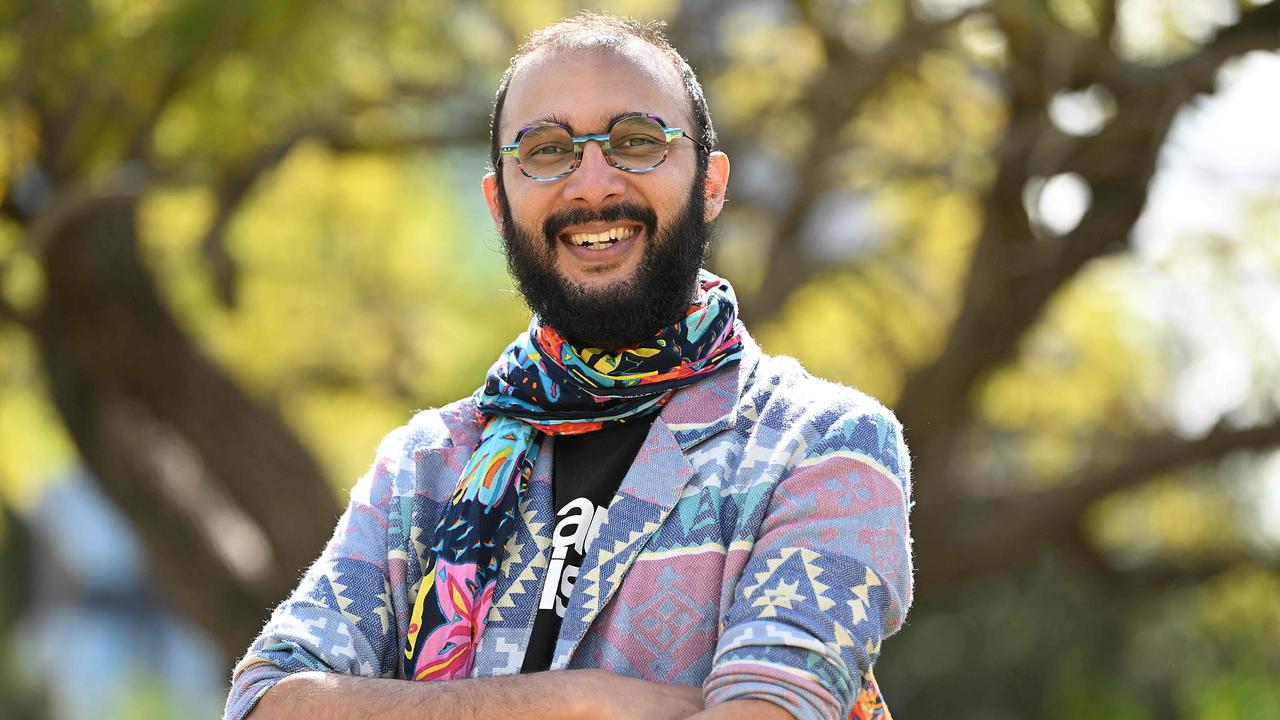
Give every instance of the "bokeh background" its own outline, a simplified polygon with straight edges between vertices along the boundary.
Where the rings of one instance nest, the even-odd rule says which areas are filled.
[[[365,469],[381,436],[417,410],[469,394],[499,350],[526,323],[480,195],[490,102],[501,70],[523,34],[583,7],[668,20],[670,35],[700,73],[734,171],[710,266],[736,284],[746,321],[765,348],[884,399],[904,422],[914,458],[917,601],[905,630],[886,642],[877,672],[898,718],[1280,718],[1280,88],[1280,5],[1218,0],[803,0],[596,2],[329,0],[7,0],[0,10],[0,715],[26,719],[216,717],[231,664],[328,537],[347,490]]]

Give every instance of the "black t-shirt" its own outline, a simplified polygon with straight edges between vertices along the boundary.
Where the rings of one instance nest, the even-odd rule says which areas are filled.
[[[556,436],[553,455],[553,489],[557,515],[553,538],[552,554],[539,600],[539,605],[522,669],[526,673],[549,669],[564,613],[586,550],[595,537],[606,516],[606,510],[643,443],[655,415],[648,415],[589,433]]]

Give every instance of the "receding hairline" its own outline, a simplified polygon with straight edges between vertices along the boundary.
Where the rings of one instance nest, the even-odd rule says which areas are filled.
[[[686,93],[680,70],[661,49],[639,38],[627,37],[622,42],[605,44],[576,44],[572,46],[550,45],[540,46],[518,58],[511,68],[511,74],[508,84],[508,92],[512,92],[520,83],[522,75],[533,66],[552,61],[559,57],[581,55],[603,58],[616,58],[630,62],[673,97],[683,101]],[[685,102],[679,102],[680,112],[687,115],[692,114]],[[645,62],[656,57],[666,60],[662,63]],[[510,117],[503,117],[500,121],[505,125],[509,125]]]
[[[521,60],[535,51],[546,48],[558,48],[563,50],[620,48],[635,41],[647,45],[667,57],[679,75],[679,66],[684,60],[663,32],[666,22],[657,20],[643,22],[624,17],[589,11],[581,11],[576,15],[530,33],[518,47],[512,59],[511,67],[515,67]]]

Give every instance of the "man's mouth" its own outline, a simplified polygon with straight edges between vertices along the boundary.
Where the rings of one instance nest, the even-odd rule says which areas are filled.
[[[595,232],[582,232],[562,233],[560,238],[572,245],[594,250],[600,250],[610,247],[620,241],[628,239],[634,236],[639,232],[640,228],[633,225],[618,225]]]

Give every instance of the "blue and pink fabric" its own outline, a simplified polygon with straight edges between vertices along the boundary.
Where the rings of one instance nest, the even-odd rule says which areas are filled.
[[[741,698],[771,699],[799,718],[887,718],[871,669],[884,639],[902,627],[913,591],[908,525],[909,459],[900,427],[888,409],[855,390],[814,378],[790,358],[766,356],[736,322],[741,347],[736,363],[670,392],[582,564],[556,646],[552,669],[597,667],[658,682],[701,685],[707,706]],[[268,688],[290,673],[311,669],[367,676],[414,678],[428,646],[411,641],[417,605],[439,579],[437,534],[491,423],[476,396],[418,415],[383,441],[370,473],[357,484],[333,539],[290,598],[280,605],[235,671],[225,718],[241,720]],[[541,436],[509,520],[511,527],[486,584],[457,567],[442,576],[470,592],[444,595],[461,599],[445,609],[474,628],[482,618],[483,633],[448,631],[430,643],[431,656],[448,665],[465,652],[471,677],[519,673],[551,551],[555,515],[551,483],[555,436]]]

